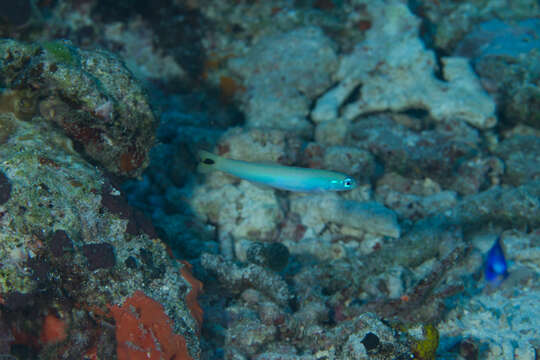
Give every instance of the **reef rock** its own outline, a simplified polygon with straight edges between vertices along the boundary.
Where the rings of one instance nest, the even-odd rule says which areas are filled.
[[[363,114],[381,111],[403,111],[411,109],[426,109],[435,120],[458,119],[465,121],[478,128],[490,128],[496,125],[495,106],[493,101],[482,88],[466,58],[448,57],[442,59],[442,80],[436,76],[437,64],[433,51],[427,50],[418,36],[420,20],[412,14],[402,1],[393,0],[382,2],[373,2],[366,5],[369,13],[378,14],[373,20],[372,27],[367,31],[365,40],[357,45],[351,54],[342,57],[335,78],[339,83],[318,100],[311,116],[315,122],[334,121],[341,117],[350,121]]]

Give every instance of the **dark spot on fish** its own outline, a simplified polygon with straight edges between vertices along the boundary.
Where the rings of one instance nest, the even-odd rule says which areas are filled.
[[[207,158],[203,160],[203,163],[209,165],[211,165],[215,164],[215,161],[211,159]]]
[[[7,202],[10,198],[11,194],[11,184],[9,180],[6,175],[2,172],[0,172],[0,205],[2,205]]]
[[[90,272],[97,269],[102,269],[111,268],[115,265],[116,261],[112,244],[106,243],[101,243],[99,244],[89,244],[82,247],[83,253],[87,259],[89,268]]]

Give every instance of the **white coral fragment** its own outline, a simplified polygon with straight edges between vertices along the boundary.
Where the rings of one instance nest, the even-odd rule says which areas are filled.
[[[302,220],[302,224],[308,228],[307,234],[313,236],[320,232],[328,223],[332,223],[364,231],[369,233],[398,238],[400,235],[400,227],[395,212],[376,202],[359,202],[351,200],[345,200],[334,194],[326,194],[310,196],[301,196],[291,200],[291,210],[296,213],[300,214]]]
[[[495,111],[495,103],[483,89],[466,59],[455,57],[442,58],[442,73],[444,80],[436,77],[437,66],[434,52],[426,49],[418,36],[419,21],[401,0],[384,1],[367,3],[369,13],[374,14],[372,28],[367,32],[365,41],[358,44],[352,53],[342,58],[336,77],[339,83],[319,99],[312,113],[313,120],[318,123],[336,119],[340,115],[348,121],[362,114],[381,111],[402,111],[410,109],[426,109],[435,120],[459,119],[479,128],[490,128],[496,124]],[[343,105],[350,96],[358,88],[358,97],[349,104]]]

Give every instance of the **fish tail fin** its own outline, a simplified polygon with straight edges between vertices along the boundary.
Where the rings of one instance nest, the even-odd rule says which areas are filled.
[[[202,173],[207,173],[212,171],[215,170],[220,159],[220,157],[207,151],[201,150],[198,153],[199,162],[198,164],[197,171],[201,172]]]

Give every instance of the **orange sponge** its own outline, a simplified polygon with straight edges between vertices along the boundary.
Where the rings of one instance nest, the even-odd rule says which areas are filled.
[[[185,338],[172,332],[170,317],[165,314],[163,306],[140,291],[136,291],[133,296],[127,299],[122,306],[108,306],[116,323],[117,355],[119,360],[160,360],[164,359],[193,360],[188,353]]]

